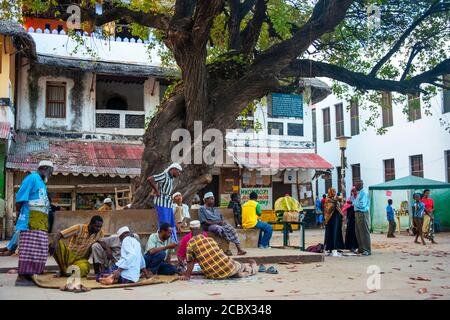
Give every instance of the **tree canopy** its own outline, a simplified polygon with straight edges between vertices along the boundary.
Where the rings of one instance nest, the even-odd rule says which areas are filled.
[[[1,0],[3,17],[12,12],[11,5],[23,6],[29,13],[54,16],[63,20],[67,19],[66,9],[69,4],[78,3],[81,8],[82,20],[86,27],[101,26],[111,22],[126,22],[134,34],[151,40],[150,46],[157,46],[165,63],[175,62],[181,72],[181,79],[160,106],[159,111],[151,120],[144,138],[145,148],[142,183],[150,172],[161,169],[170,160],[168,154],[161,155],[161,150],[170,149],[170,142],[159,141],[157,132],[182,127],[192,130],[194,121],[200,120],[208,126],[223,130],[235,127],[237,116],[254,101],[275,90],[283,90],[297,86],[300,78],[315,77],[328,77],[336,81],[333,90],[348,99],[353,97],[366,102],[360,106],[372,109],[373,117],[366,121],[366,125],[374,125],[380,99],[379,91],[398,92],[401,100],[407,95],[421,95],[428,102],[438,88],[448,87],[442,76],[450,73],[449,48],[449,21],[450,1],[436,0],[163,0],[103,0],[103,13],[95,13],[96,0],[61,1],[53,0],[20,0],[16,2]],[[190,184],[185,189],[196,190],[206,181]],[[198,176],[201,181],[203,169],[199,169]]]

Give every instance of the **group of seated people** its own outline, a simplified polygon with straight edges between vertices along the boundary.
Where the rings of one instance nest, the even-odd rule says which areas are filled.
[[[116,234],[106,237],[102,231],[103,219],[99,216],[93,216],[88,224],[78,224],[57,233],[50,247],[50,253],[56,261],[59,267],[59,276],[69,276],[75,265],[79,270],[79,276],[86,277],[90,271],[89,259],[92,255],[94,270],[98,282],[106,285],[130,283],[138,282],[141,277],[148,278],[154,275],[179,275],[180,280],[188,280],[193,273],[195,264],[198,264],[202,274],[206,277],[212,279],[224,279],[234,277],[245,277],[255,274],[257,266],[255,260],[248,263],[239,263],[227,255],[219,248],[218,244],[203,231],[200,221],[194,220],[190,222],[190,232],[183,237],[178,245],[171,240],[172,228],[168,223],[162,224],[157,232],[150,235],[143,253],[139,236],[131,231],[127,226],[121,227]],[[172,264],[171,256],[177,247],[178,263]]]

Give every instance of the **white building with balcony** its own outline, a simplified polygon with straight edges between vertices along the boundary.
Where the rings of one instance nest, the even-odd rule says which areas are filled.
[[[30,28],[28,32],[36,44],[36,58],[26,61],[18,71],[17,110],[14,138],[7,159],[6,189],[8,194],[15,194],[26,173],[35,170],[40,160],[49,159],[55,164],[54,176],[49,181],[48,188],[53,203],[72,210],[93,209],[107,196],[117,197],[117,190],[133,190],[135,180],[140,174],[143,147],[142,140],[146,119],[152,116],[160,103],[166,87],[178,76],[176,69],[162,67],[159,59],[153,50],[149,55],[147,43],[133,39],[101,39],[92,35],[83,35],[81,43],[59,31],[43,30]],[[8,207],[13,208],[13,197],[9,198]]]

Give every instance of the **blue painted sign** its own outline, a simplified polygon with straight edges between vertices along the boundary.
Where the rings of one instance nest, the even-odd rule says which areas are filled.
[[[290,117],[299,118],[303,119],[303,95],[286,94],[278,93],[271,93],[272,107],[272,117]]]

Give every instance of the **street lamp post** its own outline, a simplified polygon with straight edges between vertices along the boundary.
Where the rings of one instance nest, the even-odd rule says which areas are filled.
[[[346,171],[347,163],[345,155],[345,151],[347,147],[347,141],[352,138],[350,137],[345,136],[341,136],[336,138],[339,142],[339,147],[341,151],[341,179],[340,183],[341,183],[342,196],[345,202],[346,196],[345,175]]]

